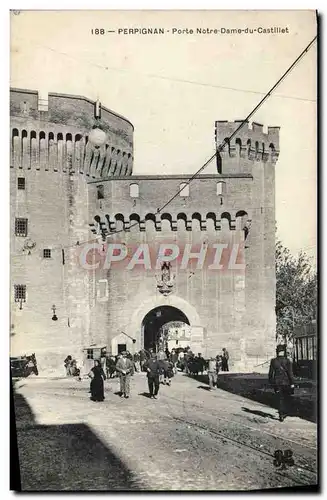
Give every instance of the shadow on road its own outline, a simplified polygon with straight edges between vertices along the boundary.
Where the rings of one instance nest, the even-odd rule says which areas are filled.
[[[59,425],[38,425],[33,412],[26,399],[14,390],[14,411],[11,416],[13,420],[16,416],[16,428],[22,491],[110,491],[136,491],[141,489],[131,472],[114,451],[101,441],[89,426],[83,423]],[[20,489],[17,484],[12,489],[19,491]]]
[[[278,408],[278,402],[277,397],[268,382],[267,376],[253,373],[252,374],[220,373],[218,377],[218,388],[234,394],[239,395],[253,401],[261,403],[276,409]],[[292,398],[292,409],[289,416],[295,416],[313,422],[317,422],[317,406],[316,385],[308,381],[296,381],[295,395]],[[191,376],[198,381],[208,386],[208,379],[207,375]],[[204,389],[204,386],[200,385],[198,388]]]
[[[265,412],[259,410],[255,410],[244,407],[242,407],[242,410],[247,413],[253,414],[259,416],[272,419],[275,420],[279,420],[275,416]]]
[[[150,399],[150,393],[146,392],[141,392],[143,393],[139,393],[139,395],[147,398]]]
[[[208,391],[210,390],[210,387],[209,386],[205,386],[201,385],[196,388],[201,389]]]

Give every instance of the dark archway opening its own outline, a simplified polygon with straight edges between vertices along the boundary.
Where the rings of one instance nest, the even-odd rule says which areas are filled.
[[[152,349],[157,350],[158,348],[160,332],[161,332],[164,325],[173,321],[176,322],[181,322],[190,325],[189,321],[185,314],[180,310],[172,306],[160,306],[151,310],[144,318],[142,322],[142,329],[144,337],[144,349],[147,350]]]

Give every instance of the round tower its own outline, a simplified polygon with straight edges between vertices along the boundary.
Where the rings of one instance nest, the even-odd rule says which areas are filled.
[[[88,291],[85,275],[76,264],[76,247],[88,238],[88,195],[87,180],[101,177],[131,175],[133,168],[133,126],[127,119],[108,109],[100,106],[85,97],[53,93],[43,96],[36,91],[16,89],[10,89],[11,132],[10,137],[11,245],[11,355],[35,352],[41,369],[61,365],[67,354],[75,355],[76,346],[87,345],[89,324]],[[95,123],[106,133],[106,141],[100,148],[96,147],[87,139]],[[55,306],[57,321],[53,320],[52,306]]]

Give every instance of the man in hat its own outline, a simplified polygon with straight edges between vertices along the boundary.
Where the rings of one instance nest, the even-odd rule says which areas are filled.
[[[222,371],[224,371],[228,372],[229,370],[228,361],[229,363],[229,354],[226,348],[223,348],[222,351]]]
[[[287,350],[286,345],[278,345],[276,349],[276,357],[271,360],[269,371],[269,381],[278,397],[278,405],[279,419],[282,423],[288,414],[288,408],[290,404],[291,396],[294,392],[294,382],[292,366],[292,362],[287,357]]]
[[[161,369],[160,364],[157,358],[156,354],[153,353],[150,359],[146,362],[144,367],[147,373],[148,384],[149,390],[150,398],[156,399],[159,391],[159,377]]]
[[[120,393],[121,397],[129,398],[130,394],[130,383],[131,375],[133,375],[134,369],[134,364],[128,356],[126,351],[122,352],[122,357],[118,359],[116,366],[116,371],[118,372],[120,379]]]

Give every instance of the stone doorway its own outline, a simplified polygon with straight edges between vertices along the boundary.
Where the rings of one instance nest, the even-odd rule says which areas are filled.
[[[163,337],[164,326],[168,324],[168,323],[177,322],[190,326],[190,322],[186,315],[179,309],[173,306],[167,305],[162,305],[152,309],[147,313],[143,319],[141,327],[143,340],[142,348],[148,351],[151,349],[157,351],[161,341],[162,341]]]

